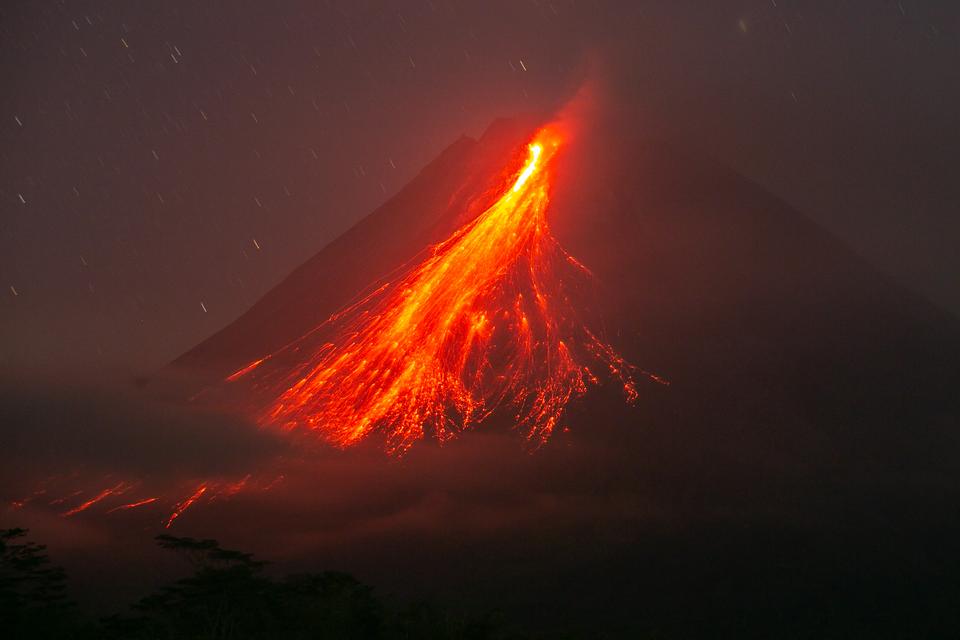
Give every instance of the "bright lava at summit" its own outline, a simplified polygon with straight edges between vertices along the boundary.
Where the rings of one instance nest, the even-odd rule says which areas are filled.
[[[226,379],[231,382],[251,378],[255,390],[267,392],[269,399],[257,414],[263,424],[313,429],[335,446],[351,446],[378,430],[385,434],[388,451],[400,454],[431,432],[440,442],[502,410],[535,445],[544,442],[556,428],[570,400],[585,393],[589,385],[599,383],[598,370],[605,370],[622,384],[629,402],[637,396],[630,365],[590,327],[576,301],[589,289],[590,272],[559,246],[547,223],[552,162],[562,141],[554,126],[539,130],[528,146],[529,157],[512,184],[491,206],[434,247],[428,257],[333,317],[287,347],[250,363]]]

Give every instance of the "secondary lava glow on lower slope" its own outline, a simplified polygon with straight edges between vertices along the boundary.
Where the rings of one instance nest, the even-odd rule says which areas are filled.
[[[249,380],[271,398],[257,416],[262,424],[313,429],[332,444],[345,448],[380,430],[385,435],[387,450],[400,455],[429,432],[442,442],[500,410],[508,411],[517,427],[534,445],[544,442],[557,427],[570,400],[585,393],[589,385],[599,383],[598,372],[605,370],[622,384],[628,401],[637,397],[631,366],[591,328],[575,300],[589,287],[590,273],[561,247],[551,233],[545,216],[550,202],[551,165],[563,142],[555,126],[540,129],[528,146],[528,159],[499,198],[488,208],[431,250],[426,258],[287,347],[250,363],[226,379],[230,382]]]

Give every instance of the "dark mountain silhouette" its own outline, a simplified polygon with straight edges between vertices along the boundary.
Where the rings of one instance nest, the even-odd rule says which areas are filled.
[[[386,203],[294,271],[237,320],[176,360],[172,367],[182,372],[204,373],[212,379],[221,378],[254,359],[279,348],[313,328],[374,282],[414,257],[430,245],[445,239],[472,214],[482,211],[476,201],[490,201],[495,194],[495,180],[502,172],[506,160],[519,152],[532,128],[515,121],[500,120],[479,141],[463,136],[445,150],[403,189]]]
[[[664,143],[627,135],[611,123],[577,135],[560,159],[551,212],[552,227],[563,245],[595,272],[613,342],[636,364],[664,375],[674,383],[673,395],[694,403],[706,393],[735,398],[808,423],[809,437],[841,439],[849,446],[884,451],[896,457],[956,450],[956,439],[946,430],[960,409],[953,386],[960,372],[960,321],[893,282],[801,214],[732,170]],[[199,374],[201,381],[212,382],[303,335],[365,289],[456,229],[496,193],[503,168],[534,129],[527,123],[503,120],[494,124],[478,141],[462,136],[397,195],[289,275],[240,318],[176,360],[169,369]]]
[[[832,637],[867,630],[876,637],[933,636],[956,629],[956,616],[946,615],[960,595],[955,585],[960,558],[957,552],[960,444],[957,428],[960,415],[960,322],[879,272],[803,215],[739,174],[690,151],[631,133],[632,124],[609,122],[579,131],[559,158],[549,219],[561,244],[594,272],[608,339],[631,361],[670,380],[671,386],[641,385],[638,407],[626,407],[616,389],[601,387],[573,406],[568,419],[578,445],[608,444],[594,461],[585,457],[558,480],[588,499],[625,495],[661,514],[654,528],[605,522],[552,545],[555,552],[510,573],[496,563],[498,549],[479,559],[461,548],[462,566],[477,597],[501,601],[503,583],[524,584],[509,604],[528,615],[566,620],[616,636],[643,630],[679,635],[767,635]],[[194,375],[198,385],[216,382],[243,365],[299,337],[372,283],[446,236],[471,214],[466,205],[494,190],[502,168],[533,130],[524,123],[502,120],[477,141],[461,137],[400,193],[290,275],[236,321],[179,358],[169,371]],[[592,538],[618,541],[586,552]]]

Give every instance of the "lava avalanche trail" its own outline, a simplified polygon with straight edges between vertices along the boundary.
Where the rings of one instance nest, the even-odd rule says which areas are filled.
[[[257,411],[260,423],[315,430],[335,446],[349,447],[374,432],[383,431],[389,452],[402,453],[429,432],[442,442],[500,410],[508,410],[514,423],[535,445],[544,442],[556,428],[569,401],[599,382],[598,371],[604,369],[621,383],[629,401],[637,396],[630,367],[588,324],[577,302],[589,284],[590,273],[558,244],[547,223],[552,162],[562,141],[555,127],[540,129],[528,146],[529,156],[504,193],[488,208],[431,250],[426,258],[288,346],[251,363],[227,378],[228,382],[249,381],[269,399]]]

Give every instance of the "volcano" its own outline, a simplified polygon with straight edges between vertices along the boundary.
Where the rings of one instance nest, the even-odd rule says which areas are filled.
[[[955,506],[960,498],[957,379],[960,374],[960,321],[875,269],[812,221],[737,172],[678,145],[629,133],[636,125],[607,121],[577,130],[554,160],[548,217],[552,234],[563,249],[591,271],[595,284],[588,311],[602,321],[604,339],[624,360],[669,379],[669,387],[638,376],[636,405],[624,404],[621,384],[602,384],[570,402],[564,418],[570,433],[550,441],[530,464],[555,469],[529,482],[541,493],[563,486],[564,495],[620,505],[621,512],[545,542],[542,535],[524,547],[522,563],[493,542],[446,550],[446,562],[473,576],[471,587],[484,601],[618,635],[652,630],[687,637],[704,631],[748,637],[788,619],[793,630],[870,629],[883,637],[919,627],[950,589],[960,561],[954,541],[960,525]],[[394,197],[289,275],[242,316],[176,360],[165,373],[190,381],[190,396],[214,386],[295,342],[423,256],[487,210],[514,180],[538,127],[520,119],[496,121],[479,139],[459,138]],[[525,586],[503,602],[503,581]],[[566,445],[587,452],[570,463]],[[643,622],[631,617],[642,602]],[[411,563],[410,573],[431,572]]]
[[[681,386],[674,394],[715,395],[772,408],[813,425],[826,438],[849,436],[862,445],[899,442],[905,421],[918,436],[957,414],[952,388],[960,361],[960,322],[882,274],[804,216],[733,171],[657,140],[620,138],[612,124],[578,136],[558,158],[549,219],[560,245],[595,274],[601,293],[594,301],[626,359],[665,376]],[[528,123],[504,120],[494,123],[478,141],[463,136],[432,161],[405,189],[297,269],[235,321],[177,359],[167,370],[191,375],[198,387],[219,381],[297,341],[431,247],[440,244],[493,203],[516,174],[503,169],[516,166],[537,129]]]
[[[547,216],[550,199],[552,162],[564,141],[561,132],[543,127],[528,145],[528,158],[493,203],[416,263],[279,351],[256,359],[228,377],[225,381],[279,394],[261,420],[267,424],[312,428],[340,447],[354,445],[375,430],[386,430],[388,447],[401,454],[422,438],[428,426],[441,442],[508,405],[517,427],[526,430],[528,439],[545,443],[563,416],[568,402],[599,380],[593,370],[599,367],[619,378],[630,401],[637,395],[628,364],[587,325],[576,290],[591,273],[561,248],[551,233]]]

